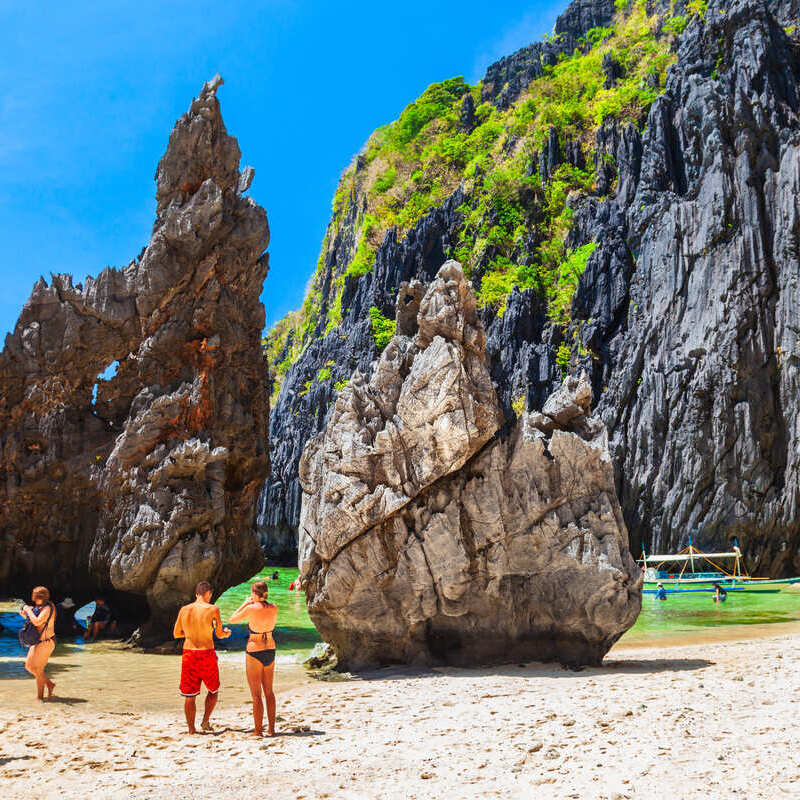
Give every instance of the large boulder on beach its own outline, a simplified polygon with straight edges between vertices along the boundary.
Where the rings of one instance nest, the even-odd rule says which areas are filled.
[[[475,297],[457,262],[447,262],[423,294],[414,325],[407,320],[385,349],[368,383],[358,373],[338,396],[327,428],[306,446],[299,469],[303,495],[300,528],[300,566],[312,619],[344,669],[384,664],[468,664],[526,660],[556,660],[574,665],[596,664],[637,617],[641,604],[641,575],[629,551],[627,533],[615,489],[605,426],[590,414],[591,389],[585,377],[567,379],[540,412],[523,413],[511,430],[501,430],[502,419],[484,357],[485,335],[475,310]],[[398,301],[421,294],[417,286],[401,286]]]
[[[4,592],[22,594],[38,583],[83,602],[99,591],[110,595],[123,617],[139,623],[149,616],[152,630],[166,630],[177,607],[191,597],[196,580],[209,579],[219,591],[252,575],[263,563],[254,529],[255,500],[268,473],[268,401],[267,372],[260,340],[266,316],[259,298],[267,271],[268,222],[264,210],[245,194],[254,173],[248,166],[240,174],[238,142],[226,132],[216,94],[221,78],[208,82],[175,127],[157,171],[156,217],[150,242],[126,268],[108,268],[79,285],[68,274],[37,282],[0,357],[0,583]]]

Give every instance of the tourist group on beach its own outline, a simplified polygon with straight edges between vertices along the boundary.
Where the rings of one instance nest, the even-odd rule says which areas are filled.
[[[195,587],[195,601],[180,608],[173,633],[175,639],[184,639],[179,690],[184,699],[184,711],[189,734],[196,734],[196,700],[203,684],[207,691],[203,716],[200,727],[202,731],[212,731],[210,717],[217,703],[220,681],[214,638],[225,639],[231,635],[231,630],[223,626],[219,608],[211,603],[213,588],[208,582],[202,581]],[[273,691],[275,652],[273,633],[277,617],[277,606],[268,602],[268,585],[266,581],[256,581],[250,588],[250,594],[230,616],[229,623],[248,622],[248,633],[245,657],[246,676],[253,702],[254,736],[263,736],[264,706],[267,711],[267,732],[270,737],[275,733],[275,697]],[[75,605],[64,601],[57,607],[51,602],[49,590],[40,585],[32,591],[32,605],[24,605],[19,612],[26,622],[20,634],[20,643],[29,648],[24,667],[36,679],[38,700],[53,696],[55,684],[46,673],[47,663],[54,650],[58,613],[66,605],[68,611]]]

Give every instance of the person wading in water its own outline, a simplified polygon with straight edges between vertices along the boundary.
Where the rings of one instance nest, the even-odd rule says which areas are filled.
[[[195,734],[196,698],[200,692],[201,682],[205,684],[207,691],[204,714],[201,725],[202,731],[212,731],[209,718],[217,702],[220,685],[217,658],[213,642],[214,633],[220,639],[228,638],[231,634],[230,629],[223,628],[219,609],[211,604],[212,588],[208,582],[203,581],[197,584],[195,602],[181,607],[174,628],[174,638],[184,638],[181,670],[180,693],[185,697],[184,710],[189,734]]]
[[[231,616],[229,622],[234,623],[247,619],[249,632],[245,659],[246,675],[251,692],[253,703],[254,731],[252,735],[258,737],[263,736],[263,714],[262,691],[266,702],[268,721],[268,736],[275,736],[275,726],[276,703],[273,688],[275,645],[272,635],[277,617],[277,607],[267,602],[268,584],[262,580],[251,585],[251,594]]]
[[[46,686],[49,698],[53,696],[55,684],[45,673],[45,668],[55,648],[55,623],[56,611],[50,600],[49,590],[42,586],[34,588],[32,595],[32,606],[24,605],[19,613],[28,622],[32,625],[38,635],[38,642],[30,644],[25,662],[25,669],[36,679],[37,693],[37,698],[43,701]],[[36,638],[34,634],[32,641]]]

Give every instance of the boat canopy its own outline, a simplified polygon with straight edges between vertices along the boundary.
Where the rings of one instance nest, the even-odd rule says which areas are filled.
[[[711,558],[737,558],[741,557],[741,552],[739,551],[712,553],[706,553],[695,550],[691,553],[668,555],[647,555],[638,561],[643,562],[660,562],[669,561],[673,562],[692,561],[696,559]]]

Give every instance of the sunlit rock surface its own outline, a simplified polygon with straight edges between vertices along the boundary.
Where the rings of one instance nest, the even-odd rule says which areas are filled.
[[[259,298],[267,271],[268,226],[265,211],[244,194],[253,176],[251,167],[240,173],[238,142],[225,131],[216,94],[221,78],[208,82],[175,127],[157,171],[157,214],[150,242],[136,259],[123,269],[108,268],[81,286],[66,274],[38,281],[0,357],[0,580],[4,593],[26,593],[37,583],[84,601],[97,591],[108,592],[123,615],[140,622],[149,615],[151,631],[166,627],[176,606],[190,598],[195,581],[209,578],[219,591],[252,575],[262,562],[254,530],[255,503],[268,471],[267,439],[268,409],[267,374],[259,340],[266,316]],[[117,372],[107,380],[99,378],[113,363]]]
[[[615,491],[605,426],[590,414],[591,389],[585,378],[570,378],[547,401],[542,412],[523,413],[508,437],[495,436],[502,419],[484,360],[485,334],[475,314],[474,297],[457,263],[445,263],[420,302],[415,332],[401,313],[405,335],[398,335],[388,344],[368,383],[358,376],[340,393],[326,430],[307,445],[299,466],[303,497],[300,526],[300,563],[312,619],[345,668],[391,663],[483,663],[524,659],[557,660],[572,664],[595,664],[634,621],[641,605],[641,577],[628,549],[627,533]],[[414,286],[402,286],[397,306],[416,294]]]

